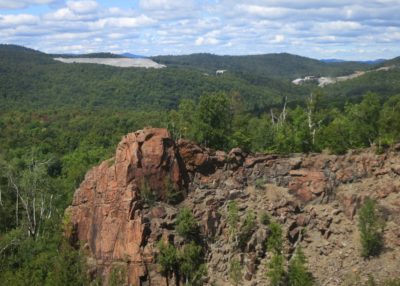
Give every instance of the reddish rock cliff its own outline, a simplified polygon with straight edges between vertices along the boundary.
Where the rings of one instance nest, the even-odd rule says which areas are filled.
[[[227,207],[229,201],[235,200],[239,203],[240,221],[244,220],[247,210],[252,210],[259,219],[262,213],[266,213],[282,224],[286,233],[286,253],[291,253],[296,245],[302,244],[310,262],[310,267],[318,283],[328,285],[338,285],[345,280],[347,271],[352,271],[356,266],[364,278],[370,272],[383,276],[395,273],[400,266],[400,261],[390,262],[390,257],[400,254],[400,170],[400,157],[397,148],[380,155],[369,149],[357,153],[351,152],[342,156],[319,154],[282,156],[270,155],[249,155],[236,148],[227,153],[204,148],[185,140],[179,140],[176,144],[165,129],[146,129],[126,135],[119,144],[114,158],[104,162],[88,172],[80,187],[75,193],[72,206],[68,210],[76,233],[70,240],[80,241],[80,246],[87,250],[92,273],[103,278],[105,285],[112,270],[119,266],[127,272],[126,281],[132,285],[165,285],[166,281],[161,275],[155,261],[158,252],[155,246],[159,240],[167,240],[178,248],[184,242],[174,230],[176,216],[181,206],[191,209],[200,225],[208,269],[207,285],[230,285],[228,269],[230,259],[238,256],[243,264],[244,285],[267,285],[264,266],[269,258],[264,251],[269,232],[268,227],[259,223],[256,230],[239,252],[231,242],[226,225]],[[377,260],[365,261],[357,255],[357,224],[353,221],[358,209],[365,197],[371,197],[378,200],[387,217],[388,226],[384,236],[392,250]],[[169,204],[171,192],[178,194],[183,201],[174,201],[175,205]],[[383,274],[377,271],[377,265],[387,265]],[[170,277],[169,285],[175,285],[174,277]],[[155,202],[151,204],[148,200],[150,194]]]
[[[78,240],[84,243],[94,261],[93,265],[104,277],[106,282],[114,262],[120,262],[127,268],[128,282],[134,285],[140,285],[140,281],[147,280],[147,264],[152,264],[152,244],[147,241],[149,223],[144,218],[141,196],[143,191],[151,192],[156,199],[165,199],[167,187],[172,186],[175,190],[182,191],[186,188],[186,171],[176,147],[167,130],[163,129],[146,129],[126,135],[119,144],[114,158],[104,162],[88,172],[80,187],[75,193],[72,205],[69,210]]]

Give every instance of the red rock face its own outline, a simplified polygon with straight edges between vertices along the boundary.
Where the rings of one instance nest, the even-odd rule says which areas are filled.
[[[129,134],[122,139],[117,148],[115,158],[107,161],[89,171],[80,187],[75,193],[72,205],[69,209],[72,223],[75,227],[77,238],[88,250],[91,256],[96,262],[95,268],[100,270],[106,282],[115,262],[120,262],[127,269],[128,283],[135,285],[140,285],[140,280],[147,276],[145,264],[152,263],[152,256],[145,254],[151,252],[151,245],[145,245],[146,235],[146,224],[143,218],[140,196],[142,186],[146,183],[153,192],[157,199],[164,199],[166,195],[166,180],[177,190],[181,190],[186,187],[185,170],[176,147],[167,130],[163,129],[144,129],[144,130]]]
[[[301,206],[308,204],[327,203],[331,200],[337,200],[343,213],[352,219],[365,196],[382,199],[399,192],[400,159],[397,153],[378,155],[367,150],[358,154],[349,154],[342,156],[318,154],[283,156],[263,154],[250,155],[237,148],[228,153],[203,148],[190,141],[182,140],[175,143],[166,129],[146,129],[126,135],[119,144],[114,158],[106,161],[89,171],[80,187],[75,193],[72,205],[68,210],[75,231],[70,239],[71,243],[78,240],[88,254],[89,267],[103,278],[105,286],[114,267],[122,267],[126,272],[126,282],[132,285],[166,285],[166,281],[159,272],[155,260],[157,253],[156,243],[162,239],[180,247],[183,240],[174,231],[176,217],[179,207],[185,206],[192,210],[198,220],[203,237],[214,238],[224,236],[227,232],[226,221],[220,211],[228,200],[238,200],[252,204],[252,197],[247,186],[268,185],[260,190],[253,190],[253,194],[270,191],[269,184],[280,186],[279,190],[288,190],[295,195],[293,201],[279,200],[268,206],[269,210],[280,219],[292,218],[288,236],[294,242],[301,236],[300,227],[308,226],[316,214],[298,215]],[[169,205],[165,203],[171,190],[189,192],[182,205]],[[367,178],[379,180],[383,185],[366,183],[363,192],[349,188],[337,193],[337,188],[362,181]],[[255,246],[264,244],[267,233],[262,228],[246,247],[254,252]],[[322,220],[314,226],[326,237],[330,236],[329,227],[332,220]],[[245,279],[252,279],[256,266],[251,253]],[[218,258],[209,263],[217,268],[210,268],[210,278],[216,274],[215,270],[225,271]],[[144,200],[146,190],[152,192],[157,203],[151,207]],[[397,199],[390,208],[391,214],[400,217],[398,209],[400,203]],[[398,240],[398,231],[390,235],[393,241]],[[170,285],[174,285],[174,277],[170,277]]]

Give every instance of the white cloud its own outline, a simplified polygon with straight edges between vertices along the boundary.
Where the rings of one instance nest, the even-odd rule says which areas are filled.
[[[18,43],[51,52],[62,52],[67,46],[75,51],[93,51],[122,50],[134,52],[143,51],[150,54],[209,52],[224,54],[248,54],[278,52],[288,52],[322,58],[325,50],[335,57],[350,57],[360,50],[365,51],[362,56],[370,56],[384,52],[380,57],[388,57],[398,55],[400,43],[400,19],[395,11],[400,11],[400,0],[312,0],[304,1],[282,0],[249,0],[245,1],[229,0],[204,1],[194,0],[139,0],[136,7],[133,2],[131,8],[111,6],[119,1],[74,0],[0,0],[0,8],[8,8],[23,9],[16,14],[8,13],[0,16],[0,37],[2,42]],[[46,9],[23,10],[24,6],[50,4]]]
[[[267,6],[253,5],[240,4],[236,6],[236,9],[241,12],[245,12],[256,16],[260,16],[270,18],[279,18],[287,15],[290,11],[291,10],[283,7],[269,7]]]
[[[213,37],[206,37],[200,36],[195,40],[195,44],[198,46],[205,45],[217,45],[220,41],[217,39]]]
[[[42,5],[49,4],[55,2],[55,0],[0,0],[0,9],[19,9],[27,7],[33,5]]]
[[[30,25],[37,24],[39,21],[39,17],[33,15],[27,14],[19,14],[13,15],[15,14],[12,14],[8,15],[0,15],[0,27],[8,27],[12,26],[13,27],[23,25]]]
[[[179,9],[179,10],[191,7],[195,6],[194,5],[194,1],[192,0],[141,0],[139,1],[139,5],[142,9],[149,10],[168,10]]]
[[[90,29],[103,29],[108,27],[121,28],[132,28],[151,25],[155,23],[156,23],[156,21],[144,15],[141,15],[137,17],[116,17],[99,19],[99,20],[89,24]]]
[[[92,0],[87,0],[85,1],[68,1],[67,3],[67,7],[74,12],[79,14],[83,14],[93,12],[97,10],[98,6],[99,6],[97,2]]]
[[[271,42],[272,43],[281,43],[285,40],[285,36],[283,35],[276,35]]]
[[[341,31],[345,31],[359,29],[363,26],[361,24],[357,22],[347,21],[332,21],[334,22],[319,23],[316,25],[317,29],[332,31],[333,30]]]

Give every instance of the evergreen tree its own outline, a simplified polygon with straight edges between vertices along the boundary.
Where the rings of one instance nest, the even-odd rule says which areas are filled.
[[[174,245],[160,241],[158,244],[159,254],[157,257],[157,262],[160,266],[161,268],[161,272],[166,279],[166,283],[168,286],[169,280],[174,273],[178,275],[179,265],[178,254],[176,249]]]
[[[284,264],[284,258],[282,254],[280,254],[274,253],[268,265],[269,269],[268,270],[267,275],[270,279],[270,285],[273,286],[281,286],[285,285],[286,271],[285,273]]]
[[[289,264],[288,273],[288,282],[289,286],[311,286],[313,283],[311,275],[308,272],[306,266],[306,259],[302,250],[300,246],[296,249],[295,255],[292,258]]]
[[[188,208],[182,208],[178,214],[176,222],[176,229],[177,233],[183,237],[188,240],[192,239],[196,239],[198,234],[198,226],[197,222],[192,213]]]
[[[383,246],[383,239],[382,234],[384,225],[381,221],[376,209],[376,203],[371,199],[367,198],[364,204],[360,210],[359,217],[359,227],[362,250],[360,254],[364,257],[374,256],[379,254]]]

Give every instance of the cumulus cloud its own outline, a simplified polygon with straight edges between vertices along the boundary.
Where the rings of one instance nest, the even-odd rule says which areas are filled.
[[[19,9],[27,7],[33,5],[42,5],[49,4],[55,2],[55,0],[0,0],[0,9]]]
[[[193,7],[196,3],[192,0],[139,0],[139,5],[142,9],[147,10],[172,10],[177,9],[179,10]]]
[[[315,57],[326,57],[324,53],[330,53],[330,56],[351,58],[358,57],[389,57],[398,55],[400,43],[400,19],[395,11],[400,11],[400,2],[396,0],[313,0],[303,1],[281,0],[250,0],[246,1],[228,0],[210,0],[206,1],[190,0],[145,0],[133,1],[131,7],[118,7],[117,1],[74,0],[0,0],[0,8],[21,10],[14,13],[0,11],[0,36],[2,41],[23,44],[50,52],[62,52],[70,48],[74,51],[86,52],[93,51],[125,51],[150,54],[165,54],[203,52],[210,52],[222,54],[249,54],[279,52],[288,52]],[[48,9],[38,10],[43,12],[35,12],[27,7],[34,5],[49,5]]]
[[[0,15],[0,27],[12,27],[24,25],[30,25],[37,24],[39,21],[39,17],[33,15],[27,14],[11,14],[9,15]]]
[[[219,43],[220,41],[217,39],[213,37],[206,37],[200,36],[195,40],[195,44],[198,46],[205,45],[215,45]]]
[[[108,27],[121,28],[132,28],[154,24],[156,21],[144,15],[141,15],[137,17],[120,17],[106,18],[100,19],[94,22],[89,24],[90,29],[103,29]]]
[[[68,1],[67,3],[67,7],[72,11],[79,14],[83,14],[92,12],[97,10],[98,6],[99,6],[97,2],[92,0],[88,0],[86,1]]]

